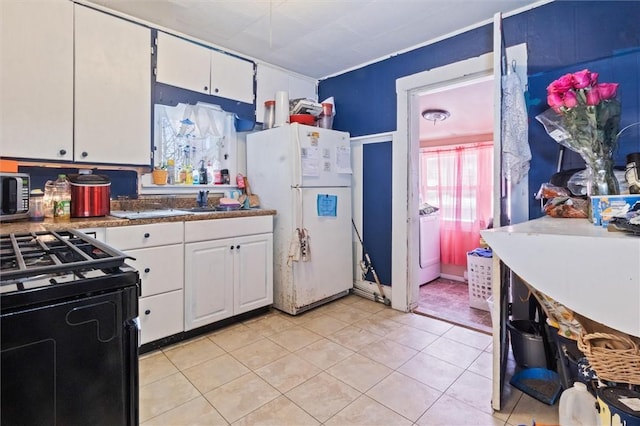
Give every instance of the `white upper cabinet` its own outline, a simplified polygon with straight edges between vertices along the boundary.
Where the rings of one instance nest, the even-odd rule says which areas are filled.
[[[71,161],[73,153],[73,3],[67,0],[32,1],[14,0],[0,0],[0,155],[9,157],[32,158]]]
[[[289,95],[289,99],[306,98],[317,101],[317,80],[305,77],[263,64],[257,64],[257,73],[256,78],[257,84],[256,107],[256,121],[263,122],[264,118],[264,102],[270,100],[274,100],[276,91],[287,91]]]
[[[75,106],[74,161],[97,163],[148,165],[151,163],[151,40],[150,29],[76,4],[75,9]]]
[[[162,83],[206,94],[213,95],[252,104],[254,100],[254,67],[253,63],[159,31],[158,35],[157,68],[156,81]]]

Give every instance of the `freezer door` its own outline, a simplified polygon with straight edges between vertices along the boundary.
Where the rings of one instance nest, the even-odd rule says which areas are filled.
[[[352,173],[351,164],[350,138],[348,133],[315,127],[294,124],[291,125],[293,138],[292,144],[293,156],[296,160],[297,166],[294,171],[294,185],[299,185],[305,187],[328,187],[351,186]]]
[[[302,205],[299,209],[302,213],[302,221],[298,220],[296,227],[302,226],[308,233],[309,260],[305,262],[301,259],[293,264],[293,284],[295,296],[295,308],[298,309],[332,296],[349,289],[353,286],[351,205],[351,188],[304,188],[297,191],[302,200]],[[328,196],[336,196],[336,216],[320,216],[318,209],[318,198],[323,198]],[[320,207],[327,213],[327,205]],[[299,213],[294,216],[300,218]]]

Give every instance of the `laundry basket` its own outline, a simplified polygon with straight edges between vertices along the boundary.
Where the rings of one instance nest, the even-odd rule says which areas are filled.
[[[493,262],[491,249],[483,248],[477,248],[467,253],[467,274],[468,280],[469,302],[470,306],[474,308],[489,311],[487,300],[492,294],[492,264]]]

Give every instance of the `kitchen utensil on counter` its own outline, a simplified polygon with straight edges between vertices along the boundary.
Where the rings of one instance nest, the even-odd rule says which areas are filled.
[[[246,192],[249,202],[249,207],[252,208],[256,208],[260,206],[260,200],[258,196],[258,195],[252,193],[251,190],[247,177],[244,177],[245,187]]]
[[[208,206],[208,197],[209,191],[199,191],[197,196],[197,200],[198,207],[204,207]]]
[[[105,216],[110,214],[110,188],[111,182],[109,177],[104,175],[86,174],[71,174],[68,176],[71,187],[71,217],[77,218]]]

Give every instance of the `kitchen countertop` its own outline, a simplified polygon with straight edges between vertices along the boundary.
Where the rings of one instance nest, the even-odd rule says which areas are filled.
[[[54,231],[72,228],[73,229],[127,226],[170,222],[182,222],[204,220],[273,215],[276,215],[277,211],[270,209],[247,209],[249,210],[220,211],[165,217],[142,219],[126,219],[109,216],[86,218],[72,218],[71,220],[59,222],[48,218],[41,222],[34,222],[27,220],[3,223],[0,224],[0,234],[46,231]]]

